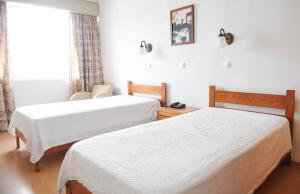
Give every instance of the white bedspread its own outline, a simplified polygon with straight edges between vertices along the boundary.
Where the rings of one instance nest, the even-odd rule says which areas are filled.
[[[91,138],[75,144],[68,152],[64,160],[60,173],[58,184],[59,192],[63,191],[66,181],[71,180],[76,180],[80,182],[94,194],[243,194],[250,193],[259,186],[270,172],[279,162],[282,156],[291,150],[291,141],[288,122],[285,118],[276,116],[254,113],[212,108],[208,108],[169,119],[151,123]]]
[[[108,132],[133,126],[153,121],[156,119],[156,112],[159,105],[159,101],[155,99],[142,97],[121,95],[119,96],[101,98],[86,100],[55,103],[30,106],[19,108],[14,112],[9,126],[9,130],[11,134],[15,135],[15,130],[16,128],[23,133],[27,141],[26,144],[26,148],[31,154],[30,162],[34,163],[38,161],[46,150],[50,148],[102,134]]]

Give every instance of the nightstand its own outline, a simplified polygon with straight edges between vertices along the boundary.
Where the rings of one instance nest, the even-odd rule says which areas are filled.
[[[176,116],[187,113],[192,112],[198,110],[199,110],[199,109],[191,107],[189,107],[182,109],[177,109],[169,107],[160,107],[157,112],[157,120],[160,120]]]

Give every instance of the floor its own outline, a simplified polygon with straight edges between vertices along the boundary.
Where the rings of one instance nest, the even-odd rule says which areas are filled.
[[[64,153],[57,154],[49,156],[43,159],[41,163],[41,172],[37,173],[33,171],[33,166],[29,161],[29,154],[24,149],[23,143],[20,150],[15,150],[15,139],[7,133],[0,133],[0,194],[56,194],[56,182],[60,166],[64,156]],[[300,194],[300,166],[287,167],[283,166],[276,170],[255,194]]]
[[[64,153],[56,154],[45,157],[41,162],[41,172],[37,173],[34,170],[33,165],[29,161],[30,154],[24,151],[24,145],[25,144],[21,143],[21,149],[16,151],[15,146],[15,141],[14,137],[7,133],[0,133],[0,194],[56,194],[56,183],[59,171],[60,166],[64,156]]]

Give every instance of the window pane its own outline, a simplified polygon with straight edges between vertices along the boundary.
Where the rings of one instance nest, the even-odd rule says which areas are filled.
[[[37,6],[27,5],[12,3],[8,3],[8,30],[11,79],[15,80],[34,79],[68,79],[69,59],[69,13],[65,11]]]

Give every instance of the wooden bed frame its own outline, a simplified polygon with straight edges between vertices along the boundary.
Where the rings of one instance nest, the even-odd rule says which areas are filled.
[[[216,103],[235,104],[239,105],[260,107],[277,109],[281,109],[285,110],[285,115],[277,115],[280,116],[284,116],[288,119],[290,126],[291,135],[292,135],[293,129],[294,116],[295,108],[295,90],[287,90],[285,95],[262,94],[254,93],[235,92],[227,91],[216,90],[216,86],[209,86],[209,107],[217,107]],[[84,186],[76,180],[71,180],[66,183],[66,188],[67,194],[91,194],[91,192]],[[282,157],[280,164],[283,163],[287,165],[291,165],[291,153],[289,153]],[[256,111],[247,111],[249,112],[254,112]],[[238,108],[233,110],[239,110]],[[255,112],[257,113],[261,113],[263,112]],[[262,113],[264,114],[268,114],[270,113]],[[241,110],[246,111],[248,110]]]
[[[140,85],[136,85],[134,84],[130,81],[128,81],[128,95],[134,95],[135,93],[146,94],[159,96],[161,97],[160,100],[161,106],[163,106],[163,107],[167,106],[167,87],[166,83],[161,83],[161,86]]]
[[[128,95],[134,95],[135,93],[139,93],[143,94],[160,96],[160,100],[161,106],[167,106],[167,84],[165,83],[161,83],[161,86],[141,85],[135,85],[130,81],[128,81]],[[69,143],[62,145],[56,146],[49,149],[44,152],[44,155],[50,154],[54,153],[68,150],[75,142]],[[16,129],[16,149],[20,149],[20,140],[22,140],[26,145],[26,139],[24,135],[20,130]],[[36,172],[40,172],[40,161],[39,161],[34,164],[34,168]]]
[[[286,90],[286,94],[284,95],[265,94],[251,93],[238,92],[224,91],[216,90],[216,86],[209,86],[209,107],[216,107],[216,103],[234,104],[246,106],[250,106],[266,108],[279,109],[285,110],[285,115],[277,115],[278,116],[284,116],[289,120],[291,136],[293,133],[294,114],[295,110],[295,90]],[[253,112],[267,114],[276,115],[276,114],[267,113],[263,112],[251,111],[247,112]],[[247,111],[246,109],[242,111]],[[238,110],[240,109],[235,109]]]

